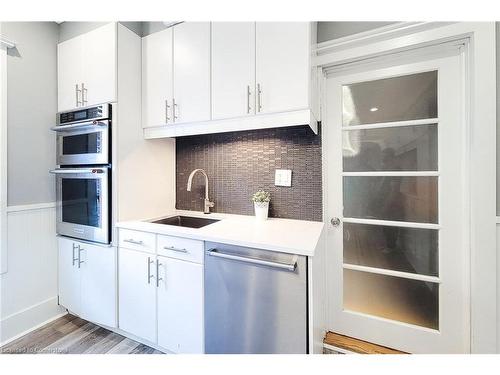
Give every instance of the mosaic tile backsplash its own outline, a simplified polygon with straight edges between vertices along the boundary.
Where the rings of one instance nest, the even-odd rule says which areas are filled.
[[[193,169],[202,168],[207,172],[209,179],[209,199],[216,203],[211,212],[251,215],[255,212],[250,197],[256,191],[262,189],[271,193],[269,217],[275,217],[318,221],[322,221],[322,176],[321,153],[321,136],[313,133],[308,126],[280,128],[182,137],[176,139],[176,209],[202,211],[204,195],[204,177],[199,172],[194,179],[191,193],[186,190],[188,177]],[[274,186],[275,169],[292,169],[292,187]]]

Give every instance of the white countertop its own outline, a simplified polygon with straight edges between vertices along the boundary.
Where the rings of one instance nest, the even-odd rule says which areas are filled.
[[[213,213],[206,215],[201,212],[179,210],[171,214],[162,217],[169,217],[178,215],[216,219],[221,220],[201,228],[188,228],[169,225],[151,223],[146,220],[126,221],[117,223],[117,227],[147,232],[202,240],[288,253],[309,256],[313,256],[324,226],[323,222],[308,221],[276,218],[270,218],[265,221],[259,221],[253,216],[223,214]],[[155,220],[159,218],[148,220]]]

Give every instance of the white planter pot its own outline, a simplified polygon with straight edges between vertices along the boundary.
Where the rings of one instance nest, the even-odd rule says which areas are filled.
[[[256,218],[259,220],[267,220],[268,216],[269,204],[269,202],[254,202],[255,214]]]

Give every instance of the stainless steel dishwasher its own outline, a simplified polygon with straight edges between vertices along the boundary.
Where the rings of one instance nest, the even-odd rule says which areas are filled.
[[[207,242],[205,246],[205,353],[307,353],[307,257]]]

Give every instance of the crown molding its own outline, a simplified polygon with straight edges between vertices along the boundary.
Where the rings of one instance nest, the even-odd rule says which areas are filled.
[[[389,39],[414,33],[421,31],[444,26],[455,23],[456,22],[399,22],[374,29],[340,38],[318,43],[315,51],[317,56],[339,51],[340,50],[372,43],[383,40]]]
[[[0,45],[5,45],[7,49],[11,48],[15,48],[16,47],[16,43],[15,42],[8,39],[0,35]]]

